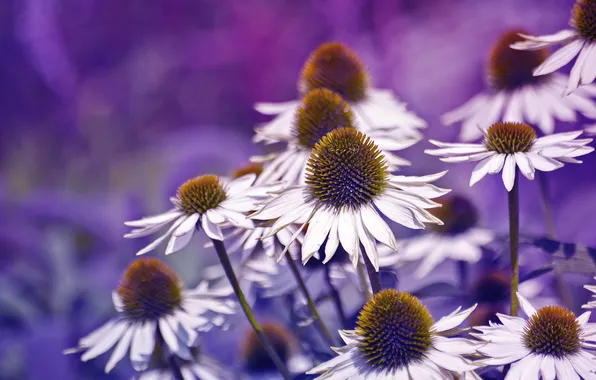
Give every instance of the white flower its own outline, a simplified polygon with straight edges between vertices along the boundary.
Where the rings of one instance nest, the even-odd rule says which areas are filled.
[[[123,276],[117,291],[113,293],[113,303],[119,315],[79,341],[78,347],[64,351],[70,353],[84,351],[80,360],[87,361],[100,355],[115,347],[113,352],[105,368],[106,373],[112,370],[130,349],[130,359],[135,370],[139,371],[147,369],[159,335],[171,353],[183,359],[192,360],[190,348],[194,346],[198,337],[198,331],[208,331],[215,325],[221,325],[225,320],[224,315],[234,314],[234,303],[227,298],[233,293],[231,287],[210,289],[205,282],[192,290],[184,290],[179,279],[174,271],[156,259],[139,259],[131,264]]]
[[[491,323],[490,326],[473,327],[480,332],[471,334],[486,343],[477,350],[488,358],[480,361],[485,365],[499,365],[512,364],[505,380],[552,380],[556,379],[575,380],[591,380],[596,379],[596,357],[589,351],[595,348],[594,344],[587,342],[596,340],[596,325],[588,322],[591,312],[587,312],[576,318],[574,314],[561,306],[546,306],[537,311],[519,292],[517,296],[522,309],[529,319],[498,314],[501,324]]]
[[[275,153],[262,157],[252,157],[253,161],[266,163],[262,173],[257,180],[257,184],[274,182],[280,180],[290,185],[304,183],[306,171],[306,164],[312,150],[318,141],[330,131],[340,128],[358,128],[363,122],[358,123],[352,108],[337,94],[324,88],[313,90],[306,94],[301,105],[297,109],[291,126],[286,133],[281,131],[269,136],[272,141],[288,143],[287,149],[280,153]],[[391,131],[370,129],[366,133],[383,152],[390,170],[396,170],[400,166],[409,166],[410,162],[391,153],[391,151],[400,150],[411,146],[420,140],[420,137],[410,137]]]
[[[513,188],[516,172],[516,165],[525,177],[532,180],[535,174],[535,170],[550,171],[564,167],[564,162],[571,163],[582,163],[575,158],[592,152],[594,148],[586,146],[592,139],[575,140],[581,135],[582,131],[560,133],[538,138],[532,128],[528,124],[518,123],[497,122],[484,132],[485,138],[482,143],[444,143],[432,140],[430,142],[440,148],[424,151],[430,155],[443,157],[441,161],[453,163],[472,161],[480,161],[473,170],[470,181],[470,187],[489,174],[496,174],[502,171],[502,177],[505,187],[509,192]]]
[[[167,232],[139,251],[137,255],[147,253],[169,238],[165,254],[170,254],[182,249],[190,242],[195,230],[201,227],[210,239],[223,240],[223,236],[220,226],[235,226],[247,229],[253,229],[253,222],[244,214],[255,209],[256,205],[269,190],[274,189],[276,185],[272,185],[268,187],[251,187],[257,177],[253,173],[230,181],[211,175],[206,175],[189,180],[178,189],[177,196],[171,200],[175,207],[165,213],[133,221],[125,222],[125,225],[137,228],[124,236],[128,238],[136,238],[150,235],[171,224]]]
[[[474,307],[463,311],[459,308],[449,315],[434,323],[430,313],[419,300],[410,294],[388,289],[378,293],[364,306],[358,318],[356,330],[339,331],[346,345],[339,348],[334,348],[338,356],[310,370],[307,374],[322,374],[316,379],[323,380],[402,379],[407,380],[430,379],[453,380],[453,373],[462,373],[472,371],[479,367],[462,356],[475,354],[478,343],[462,338],[450,338],[454,331],[473,311]]]
[[[510,44],[524,40],[517,34],[523,31],[515,30],[503,34],[493,48],[488,64],[487,73],[488,89],[456,109],[445,114],[442,119],[444,124],[449,125],[462,122],[460,137],[461,141],[471,141],[483,136],[477,127],[479,124],[483,129],[500,120],[511,122],[526,122],[539,128],[547,135],[553,133],[556,119],[568,122],[576,122],[576,111],[590,118],[596,118],[596,104],[590,97],[596,97],[596,85],[587,86],[567,97],[561,96],[567,85],[568,77],[562,74],[553,74],[537,77],[533,76],[532,70],[541,64],[548,55],[548,48],[526,51],[512,50]]]
[[[421,260],[421,264],[416,271],[416,277],[421,278],[426,276],[438,265],[446,259],[475,263],[481,258],[482,248],[493,240],[494,234],[489,230],[478,227],[478,212],[472,203],[462,196],[448,194],[442,198],[435,200],[443,206],[433,210],[433,214],[442,221],[443,225],[432,225],[430,229],[422,235],[401,241],[398,258],[400,263]]]
[[[582,308],[596,308],[596,301],[591,301],[582,306]],[[585,285],[584,288],[592,292],[592,293],[596,293],[596,286],[592,285]],[[596,298],[596,294],[591,297]],[[596,278],[596,277],[594,278],[595,280]]]
[[[535,36],[522,34],[526,41],[518,42],[512,45],[511,48],[522,50],[537,50],[559,44],[564,46],[553,54],[534,70],[534,76],[546,75],[553,72],[566,65],[579,54],[578,58],[572,68],[566,94],[570,94],[581,85],[586,85],[596,80],[596,30],[594,26],[596,22],[596,2],[592,0],[577,0],[575,4],[570,22],[571,29],[563,30],[551,35]]]
[[[191,361],[185,360],[175,359],[176,364],[184,380],[215,380],[230,379],[234,378],[232,374],[222,366],[222,364],[204,354],[199,351]],[[161,358],[155,366],[136,375],[135,380],[179,380],[174,373],[165,359]]]
[[[326,239],[324,264],[332,258],[340,243],[355,265],[361,256],[361,243],[372,264],[378,269],[377,241],[396,250],[395,236],[377,211],[377,209],[388,218],[409,228],[422,229],[425,223],[442,223],[425,209],[437,207],[437,203],[428,199],[444,195],[449,191],[429,184],[443,176],[445,172],[422,177],[393,176],[389,174],[385,161],[380,151],[371,140],[360,132],[350,128],[342,128],[330,132],[317,144],[309,158],[305,185],[291,186],[281,191],[250,217],[259,220],[275,220],[271,227],[272,234],[294,223],[303,224],[298,233],[309,223],[301,251],[303,264],[316,254]]]
[[[426,127],[426,122],[407,109],[405,104],[398,101],[393,93],[389,90],[374,89],[369,86],[369,78],[365,68],[355,53],[345,46],[339,43],[324,43],[314,51],[305,64],[299,84],[299,90],[302,96],[314,89],[326,88],[338,94],[349,103],[354,113],[357,123],[363,132],[367,133],[372,129],[389,130],[402,136],[422,137],[418,129]],[[283,103],[260,103],[255,106],[256,110],[265,115],[277,115],[272,121],[257,129],[257,134],[253,141],[270,143],[278,141],[281,136],[287,136],[291,131],[295,112],[302,102],[297,100]]]

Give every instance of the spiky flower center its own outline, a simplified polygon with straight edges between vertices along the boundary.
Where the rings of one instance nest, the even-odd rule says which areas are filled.
[[[306,93],[314,89],[326,88],[341,95],[345,99],[349,102],[357,102],[361,101],[365,98],[369,80],[367,72],[364,66],[354,52],[344,45],[340,43],[326,43],[319,46],[311,55],[308,59],[303,69],[301,80],[299,86],[301,92]]]
[[[478,212],[475,206],[464,197],[457,195],[449,195],[437,200],[443,206],[428,210],[435,216],[445,223],[442,225],[432,225],[432,229],[440,234],[451,235],[457,235],[465,232],[477,225],[478,219]]]
[[[571,26],[577,30],[581,36],[590,41],[596,41],[596,0],[577,0],[572,11]]]
[[[250,163],[235,170],[232,175],[233,179],[236,179],[249,174],[255,174],[258,176],[257,177],[262,173],[263,169],[263,165],[258,163]]]
[[[565,308],[560,306],[548,306],[541,309],[533,316],[528,321],[525,328],[523,337],[525,345],[536,354],[552,356],[556,358],[560,358],[580,352],[582,341],[580,336],[581,328],[573,313]]]
[[[370,138],[355,129],[349,128],[341,128],[333,131],[322,138],[316,145],[307,163],[306,183],[309,187],[312,195],[322,202],[336,209],[347,207],[356,208],[371,201],[383,192],[388,183],[388,168],[384,157],[379,149]]]
[[[502,122],[498,122],[489,127],[487,132],[487,136],[485,137],[484,144],[488,150],[503,154],[513,154],[519,152],[528,152],[532,147],[536,138],[536,133],[532,127],[524,123]]]
[[[171,313],[182,304],[182,285],[175,271],[156,259],[148,258],[141,258],[132,263],[124,274],[120,282],[117,292],[123,304],[123,313],[127,318],[135,320],[155,320]]]
[[[179,188],[177,193],[178,203],[178,207],[188,215],[196,213],[203,214],[208,210],[216,207],[228,197],[218,176],[212,175],[205,175],[203,176],[194,178],[186,182]]]
[[[242,355],[244,359],[245,368],[248,372],[257,373],[275,370],[276,366],[263,346],[258,336],[251,330],[248,334],[242,348]],[[264,333],[268,338],[279,357],[284,363],[288,360],[290,352],[290,347],[292,343],[292,336],[281,326],[271,323],[263,323],[262,328]]]
[[[333,130],[340,128],[355,128],[354,116],[349,105],[337,94],[327,89],[317,89],[309,92],[303,99],[303,103],[296,111],[294,123],[294,133],[299,145],[306,149],[311,150],[321,138]]]
[[[488,84],[496,90],[512,90],[524,85],[536,83],[544,79],[543,76],[533,76],[533,69],[540,65],[548,56],[549,52],[547,48],[531,51],[523,51],[510,48],[511,44],[525,40],[518,33],[529,34],[523,30],[514,30],[503,34],[493,47],[488,64],[487,75]]]
[[[383,370],[392,370],[400,368],[414,362],[420,361],[431,346],[432,340],[431,328],[433,324],[433,319],[424,305],[415,296],[392,289],[387,289],[376,294],[364,307],[358,316],[356,331],[360,338],[359,348],[362,355],[373,367]]]

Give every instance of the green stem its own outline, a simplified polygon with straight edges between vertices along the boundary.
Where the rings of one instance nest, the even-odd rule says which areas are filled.
[[[319,325],[320,331],[330,346],[334,346],[334,342],[332,337],[321,318],[312,299],[304,282],[302,278],[295,262],[292,258],[290,254],[286,254],[286,258],[293,275],[299,286],[308,303],[308,305],[312,315]]]
[[[363,255],[364,260],[369,279],[373,295],[381,291],[382,287],[380,275],[368,258],[367,255]]]
[[[272,344],[264,333],[262,328],[256,319],[242,291],[226,251],[223,241],[212,239],[213,244],[226,275],[250,324],[260,340],[264,348],[285,380],[291,380],[292,378],[290,373],[284,363],[276,352]]]
[[[516,293],[517,293],[519,284],[519,233],[519,183],[518,178],[520,173],[516,173],[513,188],[508,194],[509,222],[510,247],[511,261],[511,268],[512,272],[511,277],[511,316],[518,316],[518,301]]]
[[[554,220],[548,189],[548,185],[545,173],[538,171],[537,173],[540,197],[544,214],[545,224],[546,222],[547,236],[551,239],[556,239],[556,233]],[[555,285],[564,306],[574,311],[574,306],[573,297],[570,290],[561,273],[555,269],[554,273],[555,281]]]
[[[329,264],[324,266],[325,274],[325,279],[326,283],[329,288],[330,292],[330,296],[331,296],[335,306],[339,319],[340,319],[342,328],[348,328],[348,323],[347,319],[340,295],[337,289],[333,285],[330,274],[330,268]]]
[[[367,276],[365,265],[361,263],[358,263],[357,269],[362,288],[364,293],[367,300],[372,299],[373,295],[370,289],[369,282]]]

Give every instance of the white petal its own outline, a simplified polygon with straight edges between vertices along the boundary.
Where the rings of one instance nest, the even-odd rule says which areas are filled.
[[[195,229],[191,229],[187,234],[179,236],[172,235],[168,243],[166,250],[166,255],[176,252],[184,248],[190,241],[194,233]]]
[[[208,237],[211,239],[222,241],[224,240],[222,232],[218,225],[214,223],[210,219],[208,215],[204,215],[201,219],[201,224],[203,229]]]
[[[469,186],[472,186],[486,176],[488,173],[494,160],[499,160],[498,155],[493,155],[493,156],[485,159],[479,162],[474,168],[470,179]]]
[[[186,345],[184,345],[178,337],[172,325],[165,319],[170,316],[159,318],[159,330],[165,342],[172,353],[184,359],[188,360],[192,360],[192,356]]]
[[[380,210],[382,214],[386,216],[393,221],[411,229],[424,229],[424,224],[417,219],[411,209],[400,205],[390,197],[383,195],[374,201],[375,206]]]
[[[182,216],[174,222],[166,232],[151,243],[137,252],[136,255],[141,255],[146,253],[154,249],[173,233],[172,232],[178,228],[187,218],[187,216]]]
[[[581,83],[581,76],[584,66],[588,63],[586,62],[590,52],[588,51],[591,49],[587,49],[587,43],[582,43],[583,48],[580,53],[571,71],[568,84],[567,89],[565,94],[568,95],[578,88]]]
[[[294,100],[293,101],[273,103],[268,103],[264,102],[255,104],[254,109],[258,112],[265,115],[276,115],[288,110],[289,109],[294,109],[301,102]]]
[[[523,175],[530,180],[534,179],[535,170],[532,164],[525,154],[520,152],[516,152],[515,155],[516,163],[520,170]]]
[[[477,305],[475,305],[461,312],[459,307],[454,312],[447,316],[443,317],[432,326],[431,330],[438,332],[441,332],[449,330],[454,328],[462,324],[465,319],[474,311]]]
[[[505,160],[507,156],[506,154],[496,154],[492,157],[491,162],[487,172],[490,174],[495,174],[499,173],[502,169],[505,162]]]
[[[341,244],[344,249],[352,258],[359,253],[358,237],[356,227],[354,219],[355,215],[353,213],[350,209],[343,209],[339,212],[338,221],[338,231],[339,237]]]
[[[545,171],[551,171],[555,170],[564,166],[563,164],[551,158],[540,155],[533,152],[528,152],[524,155],[529,159],[533,166],[536,170]]]
[[[592,42],[583,48],[588,51],[586,59],[586,63],[583,68],[581,75],[581,84],[588,84],[592,82],[596,79],[596,43]]]
[[[127,352],[130,346],[135,330],[134,328],[129,328],[122,337],[119,341],[111,355],[109,360],[105,368],[105,373],[109,373],[116,365],[119,361],[123,359]]]
[[[541,380],[554,380],[556,376],[555,363],[555,359],[551,356],[544,356],[542,361],[541,368],[541,374],[543,379]]]
[[[193,229],[195,228],[200,217],[201,216],[197,213],[190,215],[182,224],[181,222],[180,226],[174,231],[174,236],[180,236],[185,235]]]
[[[338,248],[339,244],[338,226],[339,220],[338,216],[333,218],[333,223],[329,231],[328,238],[325,247],[325,256],[324,263],[328,262],[336,252]]]
[[[367,231],[363,224],[361,212],[356,212],[354,219],[356,224],[356,228],[359,240],[363,246],[366,254],[376,270],[379,271],[379,258],[374,237]]]
[[[392,248],[395,251],[397,251],[397,244],[393,233],[387,224],[379,215],[372,205],[368,205],[361,207],[361,216],[365,227],[371,235],[380,242],[388,247]]]
[[[513,188],[515,179],[516,171],[516,163],[515,156],[511,155],[507,155],[504,166],[503,170],[502,175],[503,182],[507,191],[511,191]]]
[[[473,97],[461,106],[443,115],[441,118],[442,123],[446,125],[451,125],[466,119],[477,112],[480,109],[486,105],[488,98],[487,94],[480,94]]]
[[[128,327],[128,323],[121,321],[108,325],[110,327],[104,330],[102,326],[102,336],[96,341],[95,341],[93,346],[81,356],[81,360],[85,362],[98,356],[104,353],[113,347],[123,335]]]
[[[582,48],[584,44],[584,39],[575,39],[568,44],[564,46],[558,50],[545,60],[541,65],[534,69],[533,74],[537,76],[549,74],[555,71],[564,66],[568,63],[579,53]]]
[[[323,207],[317,210],[311,219],[306,235],[305,235],[302,247],[302,260],[306,261],[316,253],[322,245],[329,232],[335,217],[330,209]]]
[[[517,296],[520,306],[524,312],[528,317],[532,317],[536,312],[536,309],[531,305],[529,301],[518,292]]]
[[[230,196],[241,194],[251,186],[255,181],[257,174],[251,173],[240,177],[234,180],[227,186],[226,193]]]
[[[133,367],[136,371],[139,371],[147,369],[149,361],[154,350],[156,334],[156,322],[150,320],[137,327],[133,339],[131,347],[130,357]]]
[[[173,209],[165,213],[149,217],[142,218],[142,219],[134,221],[127,221],[123,223],[130,227],[144,227],[157,224],[161,224],[169,222],[175,219],[183,214],[183,212],[177,209]]]
[[[563,358],[555,360],[555,367],[558,379],[573,380],[580,380],[580,378],[567,358],[563,357]]]

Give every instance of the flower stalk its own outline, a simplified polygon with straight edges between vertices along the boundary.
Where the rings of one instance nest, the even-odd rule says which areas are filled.
[[[265,334],[262,328],[256,319],[242,291],[237,278],[235,274],[224,245],[223,241],[212,239],[213,244],[222,266],[227,277],[248,320],[256,334],[259,338],[264,348],[285,380],[291,380],[292,378],[290,373],[286,366],[276,352],[273,346]]]
[[[511,263],[511,289],[510,293],[511,301],[511,309],[510,316],[518,316],[518,300],[516,296],[519,285],[519,173],[516,173],[513,188],[509,191],[508,196],[509,222],[510,247]]]

